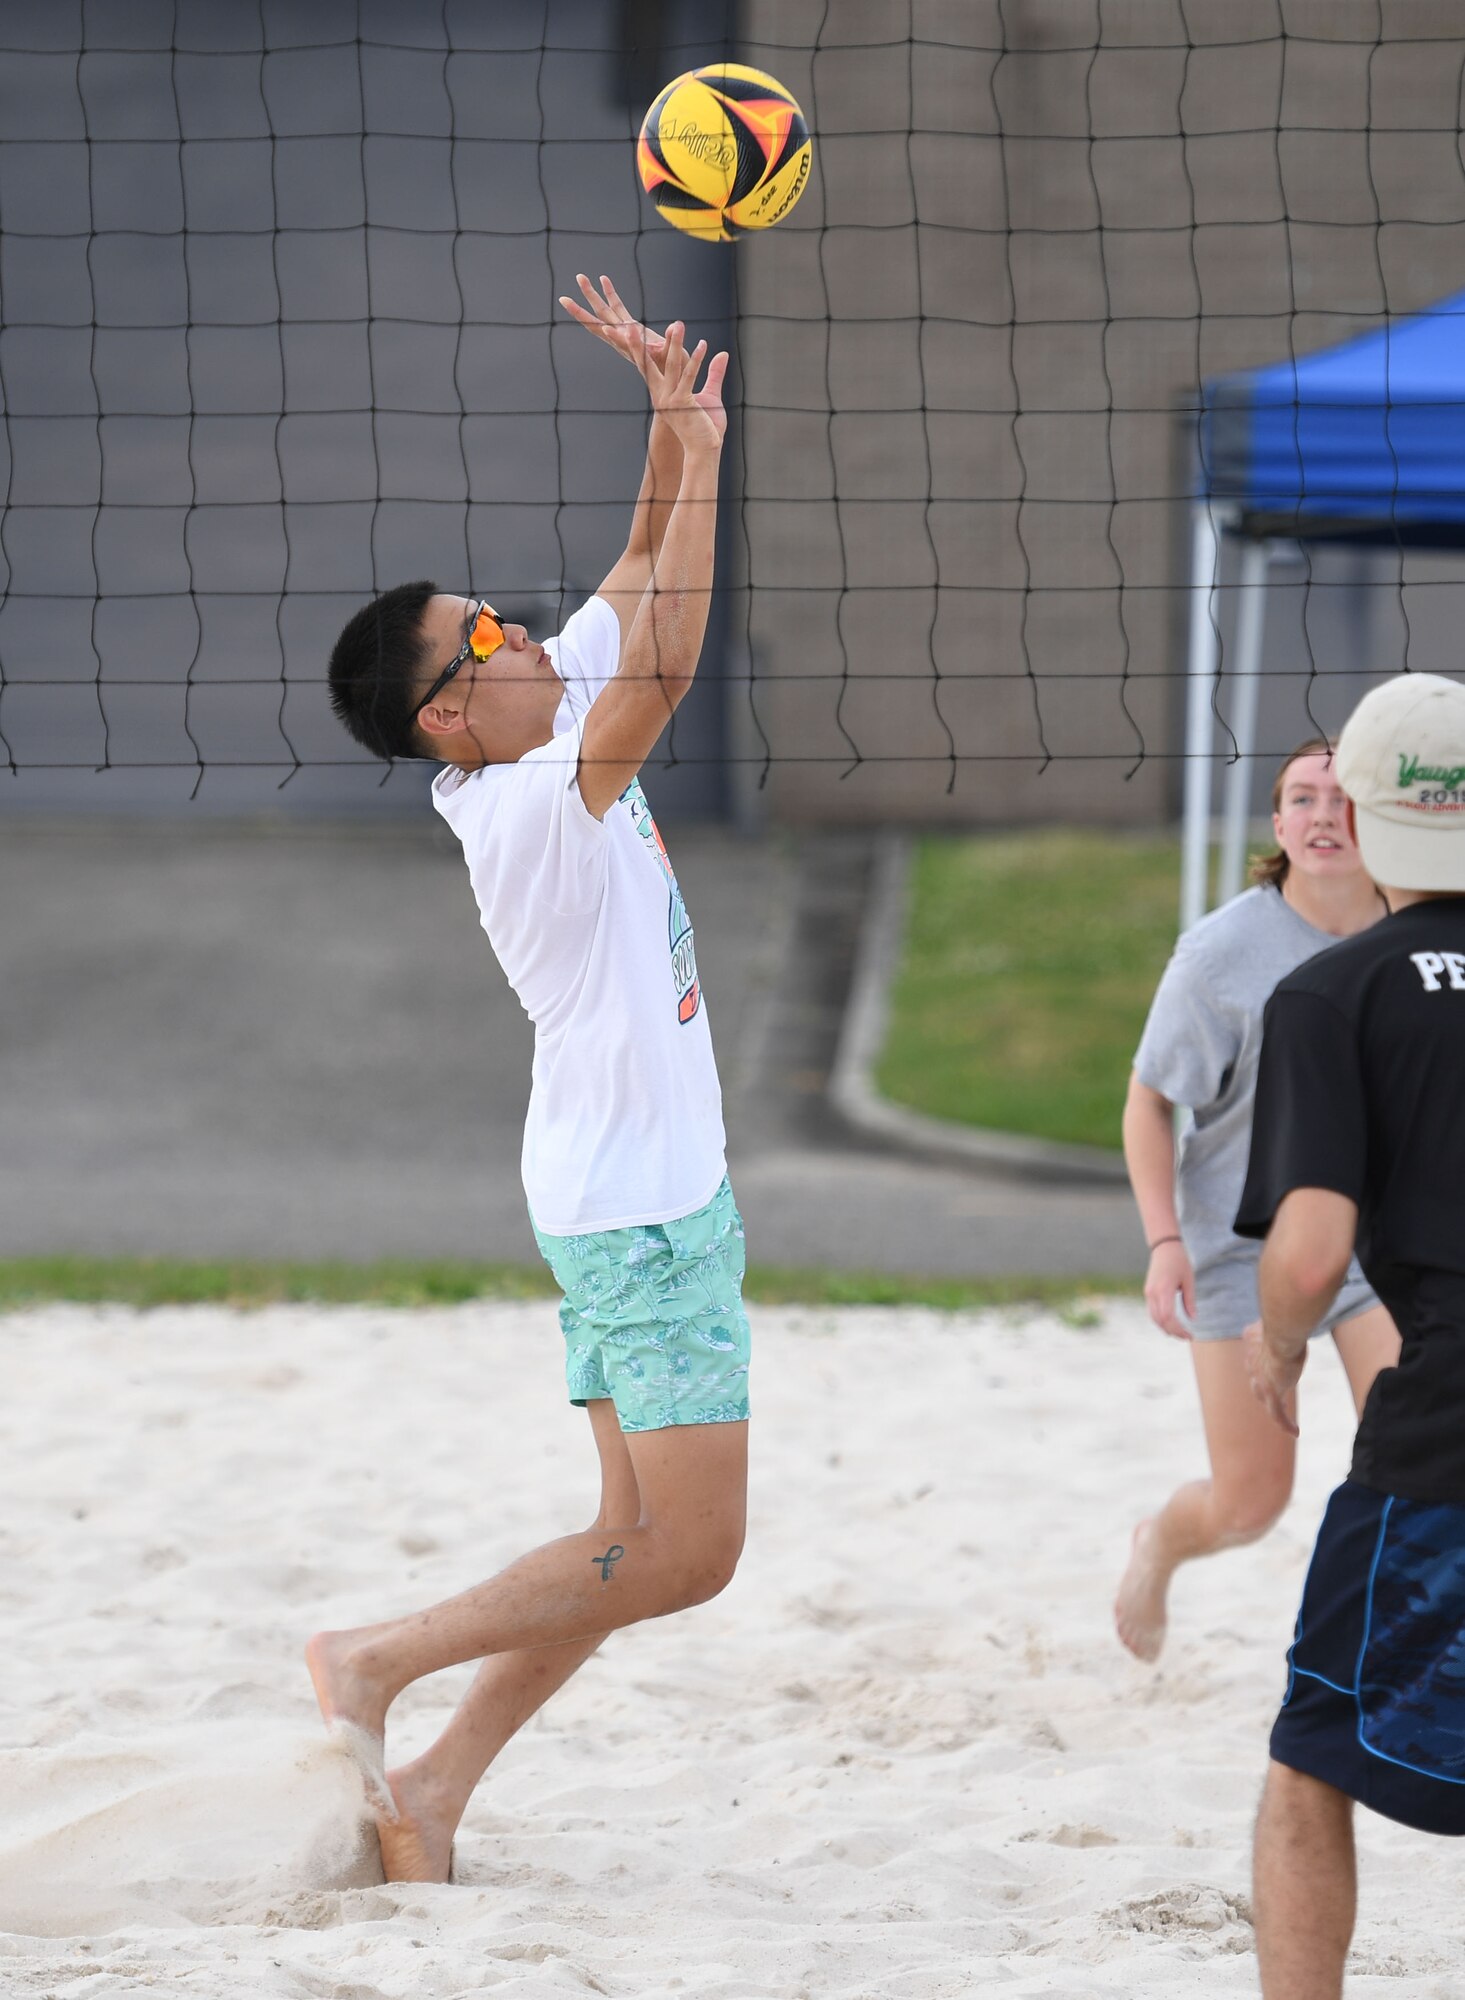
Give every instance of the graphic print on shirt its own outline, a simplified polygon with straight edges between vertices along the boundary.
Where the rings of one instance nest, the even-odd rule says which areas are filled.
[[[679,1022],[685,1025],[695,1017],[701,1004],[693,931],[666,846],[658,830],[637,778],[633,778],[620,800],[629,806],[633,824],[661,868],[669,889],[669,943]]]

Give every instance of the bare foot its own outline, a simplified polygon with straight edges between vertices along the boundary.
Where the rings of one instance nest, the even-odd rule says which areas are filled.
[[[1118,1590],[1114,1607],[1116,1627],[1121,1642],[1139,1659],[1150,1664],[1158,1659],[1164,1643],[1167,1623],[1166,1600],[1170,1572],[1159,1560],[1155,1549],[1156,1535],[1154,1520],[1144,1520],[1135,1528],[1130,1559]]]
[[[448,1800],[414,1763],[386,1775],[397,1813],[395,1821],[377,1824],[386,1882],[448,1882],[452,1881],[453,1837],[461,1814],[455,1803]]]
[[[340,1744],[360,1772],[367,1800],[379,1822],[395,1820],[397,1810],[384,1768],[384,1724],[389,1698],[363,1667],[358,1634],[326,1632],[315,1635],[305,1649],[306,1661],[328,1734]]]
[[[370,1670],[362,1633],[321,1631],[312,1637],[305,1647],[305,1657],[320,1710],[327,1724],[337,1720],[349,1722],[373,1735],[381,1735],[391,1697]]]

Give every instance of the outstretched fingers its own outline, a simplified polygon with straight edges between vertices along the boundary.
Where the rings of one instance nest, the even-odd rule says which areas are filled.
[[[582,306],[566,295],[560,295],[558,302],[574,319],[597,337],[611,345],[618,345],[614,330],[603,324]]]
[[[676,397],[680,388],[685,363],[684,346],[684,328],[681,322],[673,322],[668,328],[659,351],[653,355],[643,333],[638,345],[639,357],[638,362],[651,394],[653,406],[661,411],[667,409]]]
[[[598,330],[608,333],[632,321],[632,317],[605,278],[601,281],[609,296],[603,295],[585,273],[577,273],[576,282],[594,317]],[[565,301],[577,314],[581,309],[575,306],[573,301]]]
[[[559,295],[559,302],[579,323],[600,338],[613,345],[618,327],[613,312],[584,273],[579,273],[576,281],[589,304],[590,310],[567,295]]]
[[[705,339],[698,341],[691,351],[686,355],[679,382],[679,389],[685,389],[688,393],[689,398],[707,351],[707,343]]]
[[[725,351],[717,351],[709,359],[702,388],[696,392],[694,399],[700,407],[709,412],[722,411],[722,389],[729,363],[729,354]]]
[[[610,278],[602,274],[599,290],[586,273],[578,273],[576,281],[585,300],[585,306],[568,295],[560,295],[559,303],[584,328],[640,367],[639,352],[659,352],[662,337],[641,326],[625,305]]]
[[[621,323],[631,323],[634,317],[621,299],[613,282],[607,274],[601,274],[600,285],[605,308]],[[593,295],[595,289],[583,275],[579,282],[588,295]]]
[[[679,402],[691,402],[694,383],[707,351],[706,339],[698,340],[689,350],[685,344],[686,331],[684,322],[676,321],[668,328],[667,343],[663,357],[664,375]]]
[[[559,302],[572,318],[622,355],[635,367],[647,386],[653,408],[669,422],[685,446],[719,442],[725,433],[726,417],[720,397],[730,357],[721,351],[709,357],[709,341],[701,339],[688,349],[686,322],[674,320],[661,335],[633,319],[610,278],[602,275],[599,288],[582,272],[576,279],[586,304],[562,294]],[[706,370],[700,390],[696,382]]]

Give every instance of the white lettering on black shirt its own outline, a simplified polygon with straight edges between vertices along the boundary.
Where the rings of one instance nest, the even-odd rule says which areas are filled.
[[[1420,951],[1409,955],[1419,972],[1425,992],[1433,993],[1442,990],[1441,974],[1446,975],[1451,989],[1465,992],[1465,952],[1453,951],[1436,952]]]

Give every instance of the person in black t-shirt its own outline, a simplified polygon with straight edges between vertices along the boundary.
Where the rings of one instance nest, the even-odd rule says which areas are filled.
[[[1361,1415],[1349,1478],[1331,1497],[1307,1575],[1255,1838],[1255,1922],[1264,2000],[1338,2000],[1355,1911],[1353,1801],[1417,1829],[1465,1834],[1465,685],[1438,675],[1410,674],[1372,691],[1348,720],[1336,756],[1364,860],[1391,907],[1387,919],[1315,957],[1280,982],[1266,1008],[1248,1174],[1235,1226],[1239,1234],[1267,1238],[1260,1268],[1261,1319],[1244,1336],[1253,1389],[1277,1422],[1296,1435],[1293,1393],[1307,1356],[1307,1338],[1340,1284],[1352,1251],[1403,1335],[1399,1365],[1379,1372]]]

